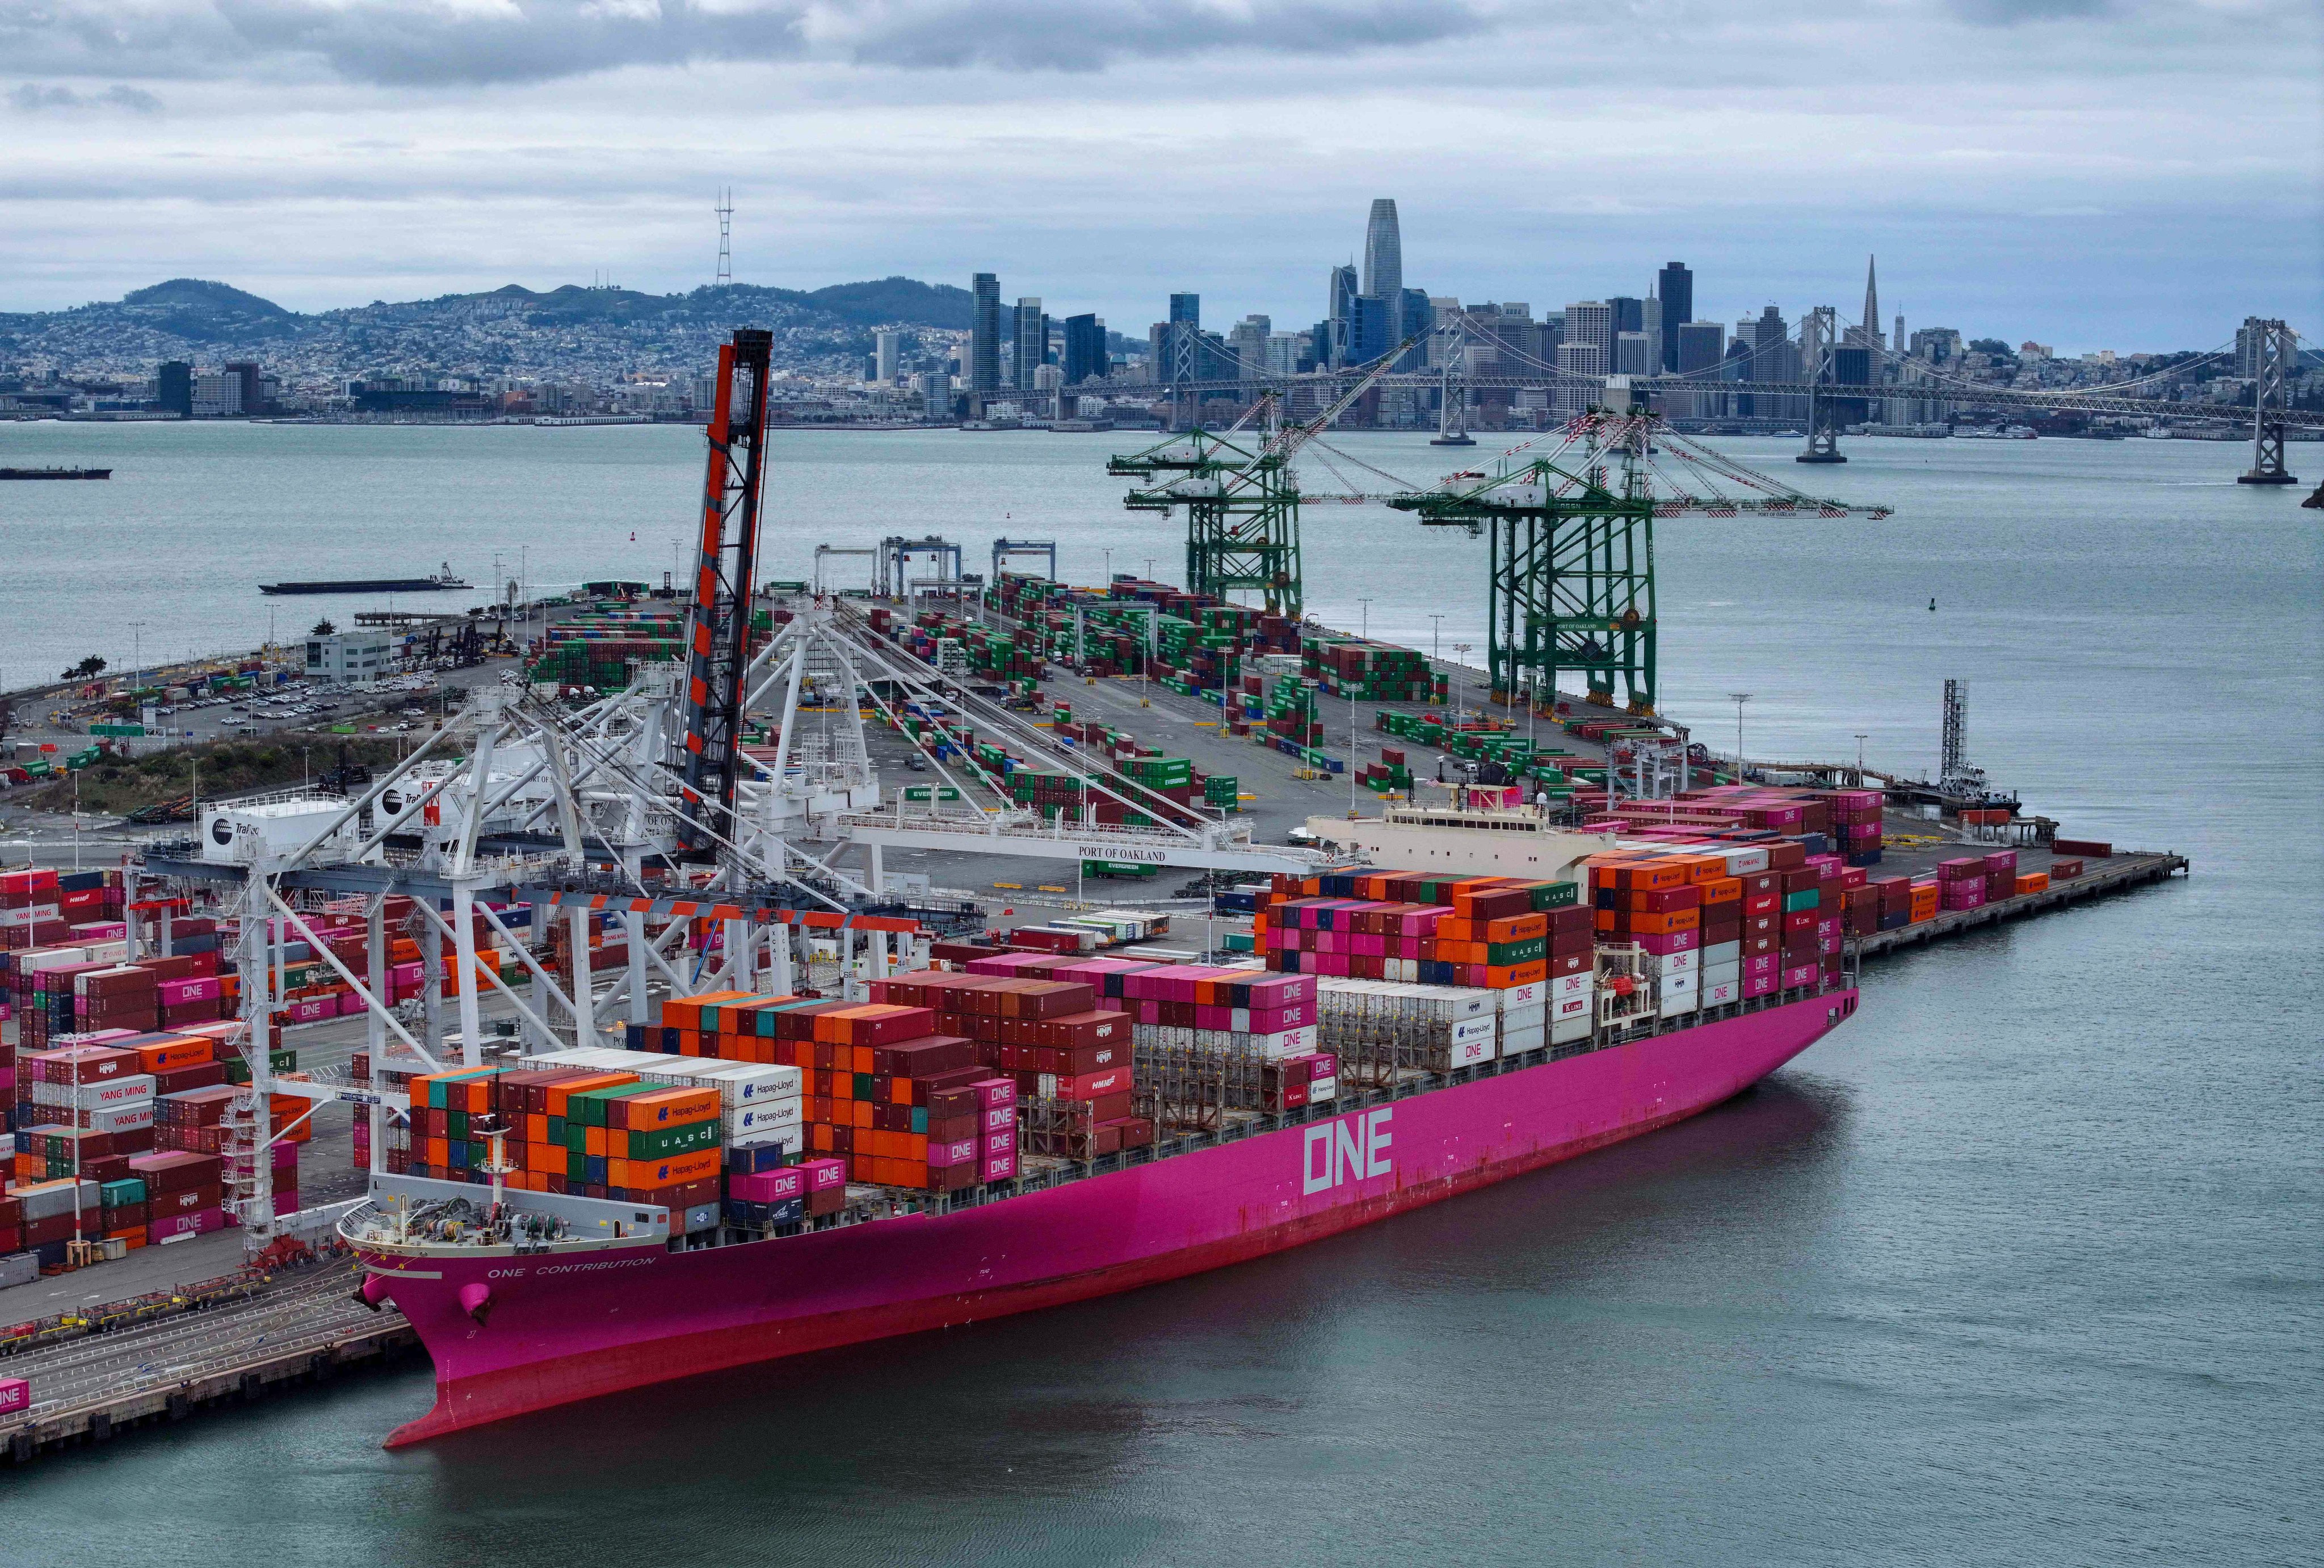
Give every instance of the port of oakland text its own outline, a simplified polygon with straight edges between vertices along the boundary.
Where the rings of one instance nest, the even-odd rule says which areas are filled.
[[[1305,1130],[1303,1147],[1303,1194],[1312,1194],[1336,1187],[1345,1182],[1392,1175],[1394,1166],[1388,1126],[1394,1107],[1382,1107],[1312,1126]]]

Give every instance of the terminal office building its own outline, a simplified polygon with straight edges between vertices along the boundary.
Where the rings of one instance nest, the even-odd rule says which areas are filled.
[[[390,379],[348,383],[348,395],[358,411],[395,414],[418,414],[440,419],[487,418],[494,412],[491,398],[475,389],[453,390],[423,385],[415,382]]]

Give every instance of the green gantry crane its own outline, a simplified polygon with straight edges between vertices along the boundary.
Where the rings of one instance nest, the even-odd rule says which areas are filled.
[[[1690,513],[1727,518],[1743,513],[1887,516],[1891,509],[1812,498],[1674,432],[1649,411],[1592,409],[1563,428],[1563,443],[1545,456],[1522,459],[1523,447],[1505,456],[1491,473],[1456,473],[1431,489],[1387,499],[1427,526],[1460,527],[1488,538],[1488,673],[1496,701],[1554,702],[1561,674],[1572,673],[1591,702],[1648,716],[1655,712],[1657,632],[1653,533],[1655,518]],[[1759,494],[1738,499],[1717,488],[1722,477]],[[1672,456],[1683,472],[1674,476],[1655,459]]]
[[[1236,441],[1240,426],[1222,435],[1198,428],[1137,453],[1110,457],[1107,473],[1149,482],[1127,493],[1124,504],[1130,511],[1167,513],[1180,505],[1186,509],[1185,583],[1189,591],[1226,600],[1231,590],[1259,591],[1268,613],[1297,618],[1302,609],[1298,484],[1286,452],[1271,450],[1264,442]]]
[[[1125,496],[1127,509],[1166,513],[1182,505],[1187,512],[1186,585],[1190,592],[1211,595],[1224,602],[1230,590],[1259,591],[1268,613],[1297,619],[1303,609],[1299,511],[1302,500],[1387,500],[1386,494],[1303,493],[1292,458],[1366,392],[1427,332],[1423,328],[1376,360],[1317,415],[1301,423],[1277,428],[1283,394],[1266,391],[1228,432],[1213,433],[1198,427],[1136,453],[1110,457],[1108,474],[1149,481]],[[1255,419],[1265,421],[1260,438],[1235,440]]]

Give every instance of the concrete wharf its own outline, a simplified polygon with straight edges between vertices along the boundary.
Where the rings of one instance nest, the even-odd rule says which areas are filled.
[[[346,1368],[388,1365],[419,1342],[400,1314],[368,1310],[353,1298],[355,1277],[353,1262],[343,1258],[272,1275],[250,1270],[187,1288],[42,1319],[13,1342],[0,1342],[0,1377],[28,1379],[35,1401],[28,1411],[0,1419],[0,1460],[17,1467],[57,1448],[104,1443],[130,1427],[185,1419],[198,1411],[254,1401],[272,1392],[327,1382]]]

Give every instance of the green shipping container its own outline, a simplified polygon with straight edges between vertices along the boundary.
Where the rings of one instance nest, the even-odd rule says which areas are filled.
[[[1579,885],[1572,881],[1541,885],[1533,890],[1533,909],[1537,911],[1574,906],[1579,900]]]
[[[717,1145],[721,1130],[721,1122],[715,1119],[700,1122],[629,1132],[627,1136],[627,1158],[633,1159],[655,1158],[694,1151]]]
[[[1519,941],[1488,945],[1488,964],[1492,966],[1505,966],[1528,963],[1546,957],[1546,937],[1536,937]]]
[[[1819,890],[1809,890],[1784,895],[1783,908],[1785,913],[1816,910],[1820,906],[1821,895]]]

